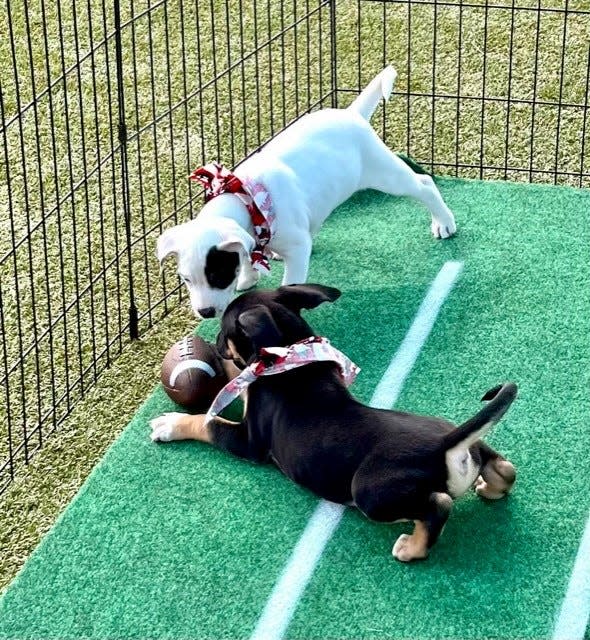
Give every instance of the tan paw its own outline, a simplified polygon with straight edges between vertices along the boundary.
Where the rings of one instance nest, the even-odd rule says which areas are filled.
[[[516,479],[516,471],[514,465],[507,460],[501,459],[497,459],[488,462],[483,469],[481,474],[477,479],[475,483],[475,489],[477,494],[484,498],[492,500],[500,499],[506,496],[511,490]]]
[[[478,496],[491,500],[495,500],[503,498],[506,494],[501,491],[493,490],[488,483],[484,480],[482,476],[479,476],[475,483],[475,490]]]
[[[392,555],[398,560],[402,562],[409,562],[413,560],[426,558],[428,555],[428,551],[426,547],[409,534],[401,534],[395,543],[392,550]]]

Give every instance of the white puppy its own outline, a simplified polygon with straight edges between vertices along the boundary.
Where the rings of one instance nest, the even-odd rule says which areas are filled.
[[[220,315],[229,303],[235,291],[249,288],[258,282],[259,273],[254,269],[252,255],[271,254],[284,260],[283,284],[305,283],[307,277],[313,238],[331,212],[358,190],[371,188],[397,196],[410,196],[422,202],[430,211],[432,218],[431,230],[435,237],[447,238],[456,231],[453,214],[445,204],[431,177],[416,173],[402,160],[385,146],[368,122],[380,101],[389,98],[397,73],[390,65],[377,75],[347,109],[326,109],[303,116],[274,138],[258,152],[240,164],[229,177],[246,186],[245,194],[253,194],[256,202],[270,203],[270,235],[260,242],[260,228],[254,225],[248,203],[249,196],[226,192],[211,198],[194,220],[168,229],[158,238],[157,255],[160,262],[170,255],[176,256],[179,275],[189,289],[192,310],[201,317]]]

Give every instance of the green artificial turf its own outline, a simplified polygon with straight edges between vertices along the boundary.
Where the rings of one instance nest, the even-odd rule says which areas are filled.
[[[40,415],[47,416],[42,439],[36,432],[30,443],[43,451],[25,466],[23,450],[15,456],[15,478],[0,500],[0,588],[4,587],[74,493],[147,390],[147,385],[169,343],[184,333],[191,322],[184,303],[174,296],[170,305],[182,308],[173,328],[164,303],[147,312],[162,296],[179,285],[170,264],[162,279],[153,253],[161,219],[166,226],[197,212],[186,205],[191,193],[187,176],[194,167],[217,157],[233,165],[306,109],[332,103],[332,73],[336,76],[338,106],[342,106],[389,61],[400,72],[391,101],[377,112],[372,123],[391,148],[403,150],[444,174],[588,185],[587,81],[588,0],[498,1],[493,3],[363,2],[356,0],[285,2],[281,0],[121,3],[123,88],[125,93],[134,285],[146,348],[112,339],[126,328],[128,298],[122,182],[118,147],[114,4],[99,1],[43,3],[11,0],[0,7],[0,81],[6,128],[6,148],[0,143],[0,281],[5,327],[2,340],[12,372],[0,406],[0,467],[9,459],[7,406],[10,402],[10,437],[15,448],[36,428]],[[335,11],[336,59],[328,35],[333,7]],[[36,228],[11,256],[12,226],[19,242]],[[154,333],[145,333],[153,322],[162,342],[155,348]],[[75,412],[62,423],[68,408],[67,393]],[[46,333],[52,318],[55,323],[52,340]],[[112,373],[100,372],[117,357]],[[85,393],[73,383],[82,375]],[[19,292],[14,283],[14,266],[19,272]],[[38,95],[37,108],[25,107]],[[72,184],[78,188],[70,202]],[[18,361],[26,350],[22,370]]]
[[[360,193],[331,216],[315,243],[310,279],[341,287],[342,299],[309,313],[310,322],[363,368],[352,390],[367,401],[408,328],[428,286],[446,260],[464,260],[464,270],[404,388],[397,407],[461,421],[477,411],[483,391],[507,378],[520,383],[520,397],[488,440],[516,464],[519,476],[513,495],[506,501],[486,503],[471,494],[457,502],[446,530],[427,561],[403,566],[389,555],[395,538],[410,525],[375,525],[350,509],[329,545],[287,632],[290,638],[382,638],[549,637],[564,593],[590,503],[587,487],[590,442],[588,393],[590,351],[587,340],[590,268],[588,264],[590,194],[566,188],[442,180],[441,191],[458,218],[459,234],[444,243],[429,238],[427,213],[417,204],[372,192]],[[159,387],[107,454],[5,594],[0,604],[0,638],[153,638],[248,637],[273,586],[317,501],[313,496],[289,482],[274,467],[250,465],[200,443],[153,444],[149,439],[148,419],[174,407]],[[275,264],[271,282],[277,282],[282,266]],[[204,335],[213,336],[215,323],[205,324]]]

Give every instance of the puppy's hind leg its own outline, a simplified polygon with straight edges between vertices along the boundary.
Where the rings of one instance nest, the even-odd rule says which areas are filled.
[[[456,233],[456,225],[453,214],[447,206],[439,192],[431,176],[427,175],[417,175],[418,180],[422,183],[422,190],[417,199],[427,206],[431,212],[431,233],[436,238],[448,238]]]
[[[399,561],[406,562],[427,557],[430,549],[437,541],[451,512],[453,502],[451,496],[445,493],[434,492],[430,495],[424,518],[419,520],[415,520],[415,527],[412,535],[404,534],[400,535],[393,547],[392,554]]]
[[[389,150],[386,146],[375,134],[374,143],[370,145],[369,155],[364,171],[366,186],[397,196],[408,196],[418,200],[428,208],[432,216],[431,231],[436,238],[448,238],[456,232],[456,226],[453,214],[444,201],[433,180],[429,175],[417,174],[398,156]]]
[[[357,470],[352,483],[352,493],[355,505],[370,519],[380,522],[391,523],[409,519],[416,523],[412,535],[401,534],[393,546],[392,554],[395,558],[403,562],[427,558],[430,549],[436,542],[451,512],[453,502],[451,496],[446,493],[434,492],[429,495],[416,496],[412,478],[401,476],[387,478],[387,471],[379,468],[371,468],[371,464]]]

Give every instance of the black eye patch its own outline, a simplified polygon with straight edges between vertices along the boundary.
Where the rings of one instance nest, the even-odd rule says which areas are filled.
[[[219,289],[225,289],[234,281],[239,265],[239,255],[237,252],[220,250],[213,246],[209,251],[207,255],[205,267],[205,275],[208,283],[212,288]]]

